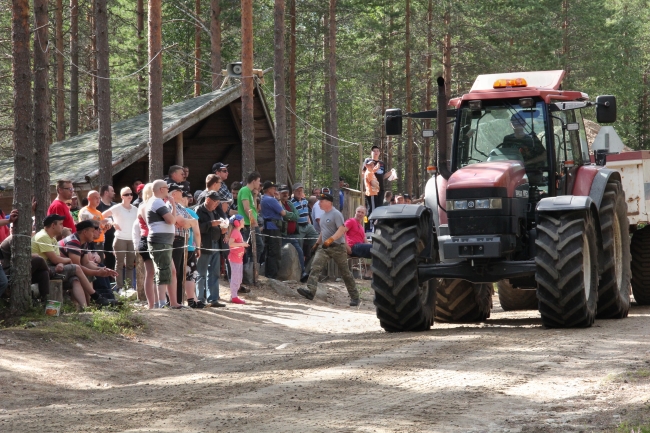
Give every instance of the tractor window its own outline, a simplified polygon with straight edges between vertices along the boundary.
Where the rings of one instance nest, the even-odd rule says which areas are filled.
[[[574,110],[567,110],[553,113],[553,128],[556,159],[556,166],[560,166],[563,161],[573,160],[576,165],[581,165],[583,161],[580,131],[576,130],[569,131],[564,128],[567,123],[575,123],[577,122]],[[582,132],[584,135],[584,127],[581,122]]]
[[[583,116],[582,115],[582,110],[577,109],[579,110],[575,110],[576,122],[579,123],[580,128],[578,132],[579,132],[579,137],[582,157],[583,161],[590,161],[589,152],[588,141],[587,139]]]
[[[515,160],[523,162],[527,169],[539,169],[547,166],[547,158],[546,149],[543,143],[545,109],[543,103],[539,101],[533,108],[523,108],[517,104],[504,103],[499,101],[498,105],[484,105],[481,110],[472,110],[468,107],[461,108],[460,123],[457,129],[458,137],[458,145],[455,160],[458,168],[477,163],[504,160]]]

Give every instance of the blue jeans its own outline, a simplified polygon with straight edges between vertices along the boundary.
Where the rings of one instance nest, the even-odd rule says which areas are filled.
[[[5,292],[8,286],[8,280],[6,275],[3,269],[0,266],[0,296]]]
[[[297,238],[283,238],[282,241],[282,245],[290,244],[294,246],[296,250],[298,255],[301,268],[301,272],[304,274],[305,272],[304,253],[300,245],[299,239]]]
[[[371,259],[372,257],[370,252],[372,248],[372,244],[362,243],[358,243],[354,245],[353,245],[351,249],[351,256],[352,256]]]
[[[220,258],[221,254],[219,250],[215,252],[202,250],[201,255],[197,262],[197,267],[198,277],[196,281],[197,287],[197,300],[205,301],[207,295],[207,302],[217,301],[219,297]],[[220,249],[220,243],[213,240],[211,249]]]

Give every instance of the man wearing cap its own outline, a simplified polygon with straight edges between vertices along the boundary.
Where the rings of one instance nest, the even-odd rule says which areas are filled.
[[[96,221],[90,220],[85,220],[76,224],[76,232],[59,241],[60,253],[62,257],[70,258],[72,264],[79,266],[87,277],[118,277],[117,271],[101,266],[99,266],[88,258],[88,253],[90,245],[99,232],[99,225]],[[89,282],[93,279],[89,278]]]
[[[384,176],[387,171],[384,161],[379,160],[380,154],[380,148],[374,144],[371,149],[371,156],[365,159],[363,165],[362,170],[365,176],[366,171],[371,170],[374,174],[378,183],[379,189],[377,192],[366,189],[365,193],[366,197],[366,204],[368,215],[370,215],[374,209],[383,205],[383,199],[385,191],[384,186]]]
[[[526,167],[542,167],[546,165],[546,150],[531,126],[535,118],[539,117],[539,111],[535,110],[531,111],[521,111],[512,115],[510,120],[513,133],[505,136],[502,143],[497,147],[514,149],[518,149],[521,153],[525,162]],[[527,134],[526,129],[530,130]]]
[[[229,222],[220,205],[220,199],[217,191],[209,191],[206,195],[205,202],[196,208],[196,213],[198,217],[201,242],[200,256],[197,262],[197,269],[198,275],[196,283],[198,301],[205,302],[212,307],[225,307],[225,304],[219,302],[219,279],[221,267],[221,247],[220,242],[228,227]]]
[[[238,194],[238,204],[237,209],[238,213],[244,217],[244,228],[241,233],[245,240],[249,239],[251,229],[256,233],[255,239],[257,256],[255,260],[258,264],[264,248],[264,242],[263,238],[260,234],[260,229],[258,225],[258,217],[257,202],[256,198],[260,189],[260,182],[261,176],[259,172],[254,171],[247,176],[247,182],[246,186],[242,187]],[[252,245],[246,249],[246,264],[252,259]]]
[[[356,283],[349,270],[347,261],[348,257],[345,244],[345,236],[347,229],[345,225],[343,216],[333,205],[334,197],[330,194],[322,193],[319,197],[320,205],[323,212],[321,216],[321,233],[318,240],[319,247],[314,258],[306,288],[303,287],[298,289],[298,293],[309,300],[313,300],[317,290],[318,278],[323,268],[331,258],[334,260],[341,273],[351,299],[350,306],[357,306],[360,304],[359,293],[356,287]]]
[[[228,165],[218,162],[213,165],[212,170],[213,173],[219,176],[222,182],[220,189],[216,192],[218,192],[222,207],[222,211],[226,212],[231,201],[232,203],[233,197],[227,186],[226,181],[228,177]]]
[[[275,279],[279,270],[281,257],[281,239],[283,219],[287,212],[278,201],[275,197],[277,185],[270,181],[265,181],[262,188],[263,194],[261,201],[261,213],[264,223],[262,231],[265,237],[266,249],[266,260],[265,277]]]
[[[308,262],[311,257],[311,249],[315,244],[319,234],[312,225],[309,217],[310,211],[308,203],[304,193],[304,186],[300,183],[295,183],[293,186],[293,195],[292,202],[299,214],[297,225],[298,232],[297,237],[305,255],[305,262]]]
[[[139,206],[142,202],[142,192],[145,186],[145,184],[141,183],[135,189],[137,196],[137,198],[133,201],[132,205],[136,207],[140,207]]]
[[[87,295],[96,304],[101,307],[106,306],[115,305],[115,302],[107,299],[98,294],[86,277],[81,267],[72,264],[71,259],[60,255],[56,237],[60,236],[64,226],[62,223],[66,218],[57,214],[53,214],[47,216],[43,221],[44,228],[37,233],[32,239],[31,248],[33,254],[37,254],[45,259],[50,269],[50,276],[59,275],[63,277],[63,282],[64,288],[72,288],[72,296],[79,305],[83,308],[87,306]]]
[[[153,182],[152,188],[154,196],[146,202],[144,210],[149,231],[147,239],[148,243],[148,251],[154,264],[155,271],[154,280],[157,286],[157,299],[154,303],[154,308],[163,308],[165,304],[165,294],[168,294],[171,308],[178,309],[182,307],[177,301],[176,290],[171,290],[171,286],[174,275],[172,256],[172,246],[174,242],[176,218],[176,208],[173,198],[168,198],[168,187],[166,181],[160,179]],[[165,202],[165,197],[173,204],[168,208]]]
[[[169,199],[167,206],[171,211],[174,206],[176,210],[175,234],[172,246],[172,260],[174,264],[176,278],[171,283],[169,290],[176,290],[178,303],[182,304],[184,285],[184,280],[186,265],[185,261],[186,243],[186,238],[189,234],[189,230],[193,225],[193,221],[195,222],[182,205],[183,195],[183,188],[180,184],[174,183],[168,183],[168,189]]]

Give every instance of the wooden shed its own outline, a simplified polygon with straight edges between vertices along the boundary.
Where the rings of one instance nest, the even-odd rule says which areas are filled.
[[[234,181],[242,180],[247,174],[242,173],[241,116],[241,83],[237,82],[232,86],[164,107],[163,112],[164,162],[165,171],[173,164],[189,166],[189,180],[193,191],[205,188],[205,176],[210,173],[212,165],[218,161],[229,165],[229,176],[226,182],[229,186]],[[89,190],[98,189],[98,131],[94,130],[53,144],[50,149],[50,175],[52,197],[56,195],[56,182],[59,178],[72,180],[79,196],[84,197]],[[138,116],[114,123],[112,127],[113,185],[117,192],[122,187],[131,185],[135,179],[147,180],[149,160],[148,137],[148,112]],[[275,138],[274,126],[262,88],[256,78],[254,97],[255,139],[255,154],[256,168],[261,174],[263,180],[275,180]],[[0,195],[0,207],[7,212],[11,209],[13,190],[13,159],[0,161],[0,183],[5,189]]]

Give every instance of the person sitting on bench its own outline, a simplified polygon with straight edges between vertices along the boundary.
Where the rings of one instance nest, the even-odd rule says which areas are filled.
[[[363,205],[356,208],[354,219],[353,217],[344,222],[348,230],[345,235],[348,255],[355,257],[367,258],[371,258],[370,251],[372,247],[372,244],[366,242],[364,226],[364,222],[366,214],[366,209]]]

